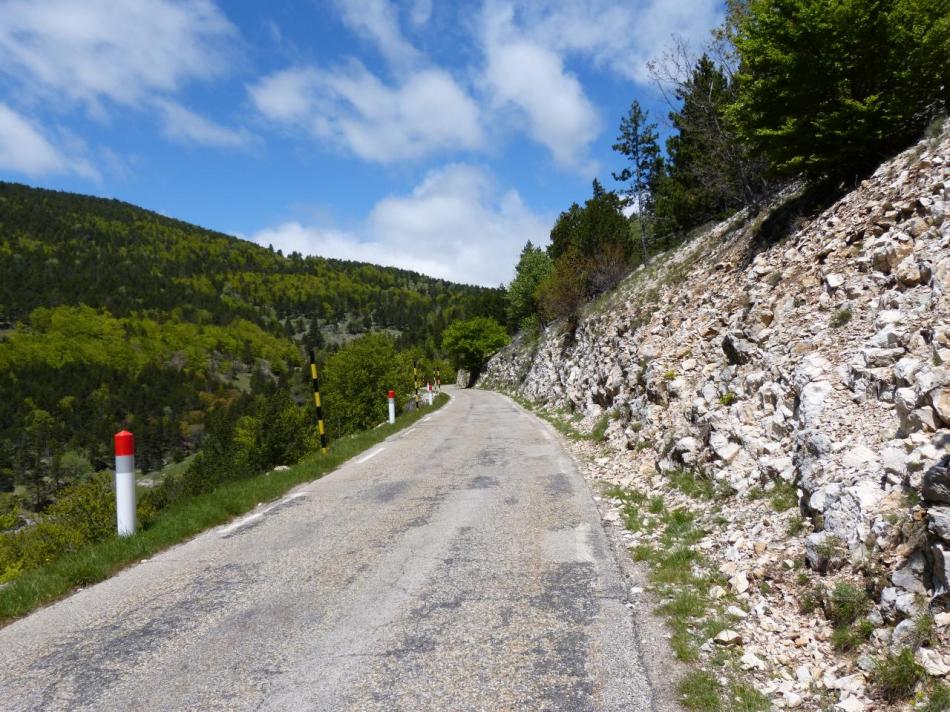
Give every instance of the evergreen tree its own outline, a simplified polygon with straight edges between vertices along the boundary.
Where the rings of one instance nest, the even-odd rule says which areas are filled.
[[[509,324],[515,327],[523,325],[526,321],[537,315],[539,310],[539,288],[543,280],[548,277],[553,269],[553,263],[550,257],[543,249],[536,247],[529,241],[522,250],[516,269],[516,275],[508,287],[509,309]]]
[[[645,218],[652,213],[653,201],[653,190],[662,165],[655,123],[648,123],[648,115],[641,107],[638,101],[634,100],[627,115],[622,118],[617,142],[611,147],[627,158],[630,164],[619,172],[611,174],[616,181],[630,184],[622,191],[635,205],[640,226],[640,234],[644,263],[648,262],[648,237]]]
[[[741,60],[737,99],[728,112],[752,146],[766,155],[777,171],[787,176],[803,173],[811,178],[853,179],[917,138],[932,118],[950,107],[950,0],[750,0],[739,14],[735,41]]]

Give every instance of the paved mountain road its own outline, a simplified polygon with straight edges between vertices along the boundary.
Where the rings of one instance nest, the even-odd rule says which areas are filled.
[[[585,482],[546,426],[496,393],[456,390],[449,405],[321,480],[300,487],[275,506],[209,532],[0,630],[0,707],[6,710],[62,709],[129,710],[188,709],[357,710],[652,710],[651,693],[642,667],[633,617],[626,605],[624,585]]]

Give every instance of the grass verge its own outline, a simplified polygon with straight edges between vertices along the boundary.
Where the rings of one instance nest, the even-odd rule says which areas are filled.
[[[387,424],[333,441],[328,454],[313,453],[288,470],[274,471],[251,478],[227,483],[210,492],[178,502],[161,512],[150,526],[131,537],[108,539],[61,557],[40,568],[26,572],[0,590],[0,627],[68,594],[78,587],[85,587],[106,579],[135,562],[148,558],[207,529],[224,523],[264,502],[278,498],[296,485],[321,478],[355,456],[445,405],[450,398],[445,394],[438,394],[433,406],[400,415],[392,426]]]

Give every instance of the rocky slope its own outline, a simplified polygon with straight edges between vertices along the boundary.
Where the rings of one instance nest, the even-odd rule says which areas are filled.
[[[697,545],[711,556],[748,614],[734,626],[756,662],[745,665],[776,706],[822,709],[828,702],[843,710],[898,708],[875,699],[871,659],[910,646],[930,677],[944,677],[950,669],[950,472],[950,132],[943,132],[887,162],[855,190],[814,218],[800,218],[784,239],[764,244],[782,207],[756,217],[738,215],[630,277],[614,293],[589,307],[573,333],[557,323],[532,342],[522,336],[489,363],[482,385],[516,393],[538,404],[582,415],[588,428],[608,413],[607,454],[586,444],[574,447],[588,459],[591,477],[614,484],[675,497],[668,475],[689,470],[713,481],[724,495],[718,504],[726,522]],[[870,640],[848,655],[833,652],[829,620],[802,604],[816,581],[828,586],[841,579],[853,582],[872,596]],[[799,507],[776,513],[761,495],[784,488],[795,491]],[[914,635],[924,614],[934,615],[930,635]],[[789,525],[804,516],[804,527]]]

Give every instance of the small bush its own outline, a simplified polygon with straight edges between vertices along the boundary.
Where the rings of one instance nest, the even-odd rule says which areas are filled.
[[[782,272],[778,271],[774,271],[769,274],[767,278],[767,282],[771,287],[775,287],[783,280],[783,276]]]
[[[733,404],[736,400],[736,395],[732,391],[728,391],[721,396],[720,396],[718,400],[720,404],[727,407]]]
[[[871,684],[876,693],[885,700],[891,702],[898,702],[911,696],[917,684],[924,677],[924,668],[915,660],[913,651],[906,648],[897,654],[890,653],[878,660],[871,674]]]
[[[796,515],[790,519],[786,527],[786,534],[791,537],[799,535],[805,528],[805,519],[800,515]]]
[[[835,628],[831,637],[831,642],[834,649],[840,652],[848,652],[855,649],[869,639],[874,629],[874,625],[870,621],[865,619],[855,625],[841,626]]]
[[[834,626],[849,626],[853,623],[869,609],[870,602],[865,591],[845,582],[840,582],[833,589],[825,605],[825,615]]]
[[[824,590],[819,586],[817,586],[809,591],[803,592],[799,600],[799,609],[800,613],[808,615],[818,610],[821,606]]]
[[[837,310],[833,315],[830,323],[833,328],[838,328],[848,323],[852,317],[852,312],[850,308],[846,307]]]

